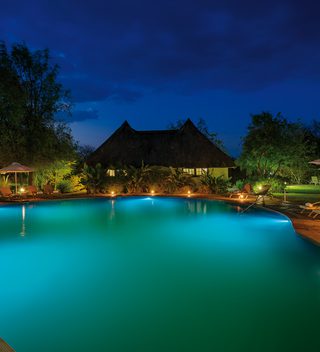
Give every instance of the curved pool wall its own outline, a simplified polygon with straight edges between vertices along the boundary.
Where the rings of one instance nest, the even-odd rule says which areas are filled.
[[[320,249],[297,236],[287,218],[276,213],[256,209],[239,216],[239,206],[218,201],[187,199],[137,197],[139,198],[74,200],[18,205],[0,207],[0,335],[19,352],[94,351],[256,351],[319,351],[318,326],[320,311]]]

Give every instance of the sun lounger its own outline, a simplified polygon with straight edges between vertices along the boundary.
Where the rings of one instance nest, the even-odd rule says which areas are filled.
[[[320,202],[317,202],[313,203],[305,203],[305,205],[300,205],[298,206],[302,209],[300,213],[302,214],[303,213],[306,211],[312,211],[316,209],[320,209]],[[309,215],[310,217],[310,214]]]
[[[231,197],[235,196],[239,198],[246,199],[250,196],[248,195],[254,195],[253,192],[252,185],[248,183],[243,186],[242,190],[238,190],[231,193],[230,192],[229,198],[233,198]]]
[[[311,214],[313,218],[313,219],[317,219],[315,218],[320,215],[320,208],[318,209],[316,209],[311,212]]]
[[[256,195],[256,200],[247,207],[241,211],[241,214],[245,213],[247,211],[252,207],[257,204],[261,202],[264,206],[265,204],[265,197],[270,196],[269,191],[271,187],[270,185],[265,185],[261,186],[258,192],[254,193],[255,197]]]
[[[43,192],[46,195],[52,195],[54,191],[54,189],[52,185],[48,184],[46,185],[44,185]]]
[[[27,185],[27,192],[26,190],[27,195],[34,196],[36,196],[38,193],[37,187],[33,185],[29,185],[28,187]]]
[[[13,197],[13,194],[9,186],[2,186],[4,187],[0,187],[0,195],[5,198],[9,198]]]

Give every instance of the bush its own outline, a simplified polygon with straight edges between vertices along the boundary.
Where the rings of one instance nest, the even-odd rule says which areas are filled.
[[[181,186],[183,187],[178,187],[180,188],[176,189],[174,193],[177,194],[181,195],[184,194],[188,194],[188,192],[193,192],[193,188],[190,186]]]
[[[128,193],[145,192],[146,192],[148,188],[148,184],[150,183],[151,172],[151,168],[147,165],[144,165],[144,163],[142,163],[141,167],[138,167],[130,166],[126,168],[126,180],[125,189],[126,189]]]
[[[108,182],[108,183],[105,189],[106,193],[112,194],[110,193],[114,192],[116,194],[120,194],[124,192],[124,182],[119,181],[115,180],[115,181],[111,182],[113,181]]]
[[[61,193],[71,193],[73,190],[72,183],[70,179],[60,180],[56,187]]]
[[[84,188],[80,181],[81,181],[81,179],[79,175],[72,175],[69,180],[70,180],[71,185],[72,189],[72,192],[78,192],[84,190]]]
[[[209,174],[203,174],[200,179],[202,184],[207,187],[210,191],[211,193],[218,194],[222,194],[226,193],[228,188],[230,184],[230,180],[229,179],[225,179],[223,176],[215,177]]]
[[[1,175],[0,180],[0,187],[2,187],[9,186],[10,184],[9,179],[9,175]]]
[[[147,191],[149,194],[152,190],[153,191],[156,193],[163,193],[165,192],[165,188],[161,181],[158,183],[150,183],[147,187]]]
[[[70,176],[73,172],[74,162],[65,161],[61,160],[56,160],[50,164],[43,166],[39,166],[33,176],[35,185],[39,188],[42,189],[44,185],[48,184],[50,183],[56,187],[60,182]]]
[[[88,194],[94,194],[100,192],[105,192],[106,187],[108,182],[108,177],[105,170],[99,162],[95,167],[90,166],[86,164],[84,164],[84,166],[82,170],[80,181],[87,191]]]
[[[271,186],[270,191],[270,192],[281,193],[283,192],[285,187],[284,180],[279,178],[269,178],[267,179],[261,179],[251,182],[252,183],[254,192],[258,192],[260,186],[269,185]],[[248,183],[250,183],[249,180]]]
[[[194,183],[190,175],[186,174],[181,170],[179,169],[175,169],[170,167],[167,175],[163,181],[164,188],[167,193],[174,193],[185,187],[189,187],[189,189],[193,189],[194,185]]]
[[[242,190],[245,184],[245,183],[249,183],[244,180],[240,180],[242,179],[238,180],[235,182],[235,186],[238,190]]]

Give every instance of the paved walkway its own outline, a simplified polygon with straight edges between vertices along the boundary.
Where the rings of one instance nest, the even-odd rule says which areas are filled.
[[[319,246],[320,246],[320,216],[318,216],[318,219],[313,219],[310,217],[308,217],[308,211],[301,215],[301,208],[299,208],[300,203],[292,203],[294,202],[283,204],[281,199],[274,198],[272,199],[267,199],[266,202],[265,207],[272,210],[282,213],[290,219],[297,234]]]
[[[318,245],[320,245],[320,216],[318,216],[318,219],[313,219],[310,217],[308,217],[308,211],[301,215],[301,210],[297,204],[291,203],[285,206],[281,205],[268,205],[267,207],[278,211],[288,216],[292,222],[294,228],[297,233],[303,237],[309,240]]]
[[[4,340],[0,338],[0,352],[15,352]]]

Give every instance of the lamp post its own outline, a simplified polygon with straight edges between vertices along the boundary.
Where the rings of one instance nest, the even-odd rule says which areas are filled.
[[[287,198],[286,188],[287,182],[284,182],[284,195],[283,204],[287,204],[288,203]]]

